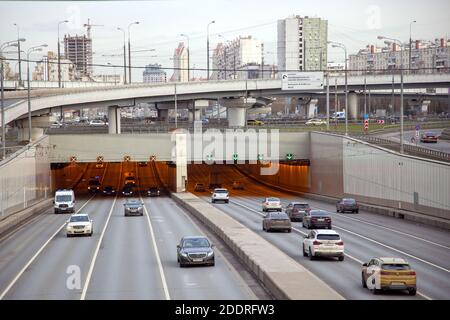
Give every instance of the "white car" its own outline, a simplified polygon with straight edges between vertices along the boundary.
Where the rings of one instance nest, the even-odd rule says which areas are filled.
[[[214,203],[217,201],[224,201],[225,203],[229,203],[229,193],[227,189],[220,188],[216,188],[212,194],[211,202]]]
[[[337,257],[339,261],[344,261],[344,244],[340,236],[336,231],[332,230],[312,230],[305,238],[303,241],[303,246],[302,250],[305,257],[309,256],[312,261],[316,256],[330,257]]]
[[[61,128],[63,126],[61,122],[57,121],[55,121],[51,123],[50,128]]]
[[[267,198],[265,198],[262,203],[262,211],[265,212],[272,210],[279,211],[281,212],[282,211],[282,207],[281,202],[279,198],[269,197]]]
[[[93,232],[93,220],[91,220],[88,214],[84,214],[83,213],[79,214],[73,214],[67,222],[66,231],[67,237],[74,236],[72,235],[86,234],[90,236],[92,236]]]
[[[319,119],[311,119],[309,120],[304,124],[309,125],[314,125],[318,126],[322,125],[326,125],[326,121]]]
[[[89,123],[89,125],[94,126],[104,126],[107,124],[104,121],[100,120],[91,120]]]

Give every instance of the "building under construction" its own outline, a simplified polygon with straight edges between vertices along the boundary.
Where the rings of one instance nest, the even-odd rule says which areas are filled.
[[[74,63],[77,75],[81,78],[84,77],[90,77],[92,74],[92,39],[84,35],[82,36],[75,36],[65,35],[64,40],[65,58],[73,62]]]

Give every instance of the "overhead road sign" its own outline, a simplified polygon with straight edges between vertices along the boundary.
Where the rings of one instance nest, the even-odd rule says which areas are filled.
[[[289,72],[287,73],[282,73],[282,90],[322,90],[324,87],[324,76],[323,72]]]

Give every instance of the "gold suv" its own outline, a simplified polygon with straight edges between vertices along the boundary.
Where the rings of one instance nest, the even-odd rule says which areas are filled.
[[[362,267],[362,285],[364,288],[368,288],[375,294],[383,290],[407,290],[410,295],[416,295],[416,272],[412,270],[409,264],[405,259],[399,258],[378,257],[371,259],[369,263],[364,263]]]

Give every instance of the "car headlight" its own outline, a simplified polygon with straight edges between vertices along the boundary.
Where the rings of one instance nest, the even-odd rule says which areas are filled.
[[[187,254],[183,252],[180,252],[181,256],[186,257],[187,257]]]
[[[207,256],[209,257],[213,255],[214,253],[215,252],[211,251],[209,252],[208,252]]]

